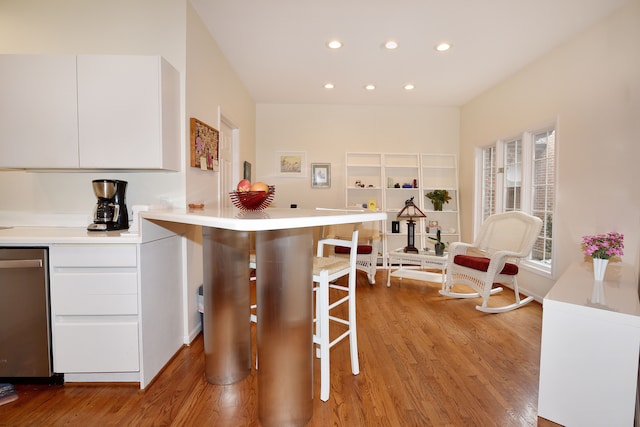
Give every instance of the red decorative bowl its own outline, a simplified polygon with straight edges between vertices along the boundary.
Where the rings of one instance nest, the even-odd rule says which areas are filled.
[[[259,191],[252,191],[242,192],[234,191],[229,193],[232,203],[238,208],[242,210],[262,210],[268,207],[271,203],[275,195],[275,186],[269,186],[269,192]]]

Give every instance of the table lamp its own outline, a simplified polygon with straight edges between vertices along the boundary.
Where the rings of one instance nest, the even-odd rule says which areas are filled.
[[[412,197],[405,201],[405,205],[401,211],[397,214],[397,219],[406,219],[408,228],[407,235],[407,246],[403,250],[405,253],[410,252],[414,253],[418,253],[420,251],[414,246],[415,234],[415,218],[426,218],[426,216],[413,202],[414,197]]]

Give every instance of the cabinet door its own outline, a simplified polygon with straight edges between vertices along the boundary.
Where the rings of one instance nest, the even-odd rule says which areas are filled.
[[[177,72],[170,76],[171,67],[158,56],[86,55],[80,55],[78,59],[78,108],[80,149],[79,147],[80,168],[139,169],[179,169],[179,132],[177,127],[168,122],[179,120],[178,108],[179,100],[175,93],[178,87]],[[175,114],[163,110],[163,101]],[[172,82],[163,84],[163,76]],[[171,103],[171,95],[176,98]],[[174,135],[165,135],[173,131]],[[176,146],[176,150],[168,149]]]
[[[76,83],[76,57],[68,55],[0,55],[0,167],[13,168],[78,168],[77,96]]]
[[[138,300],[137,275],[136,271],[128,272],[86,271],[54,273],[52,279],[52,308],[55,316],[66,315],[136,315],[138,311]]]
[[[104,372],[130,372],[139,370],[138,326],[137,317],[119,316],[106,317],[92,316],[60,316],[55,323],[54,352],[54,371],[59,373]]]

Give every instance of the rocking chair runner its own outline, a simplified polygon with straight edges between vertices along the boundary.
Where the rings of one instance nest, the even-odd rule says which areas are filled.
[[[482,305],[476,306],[477,310],[489,313],[500,313],[518,308],[534,300],[531,295],[521,300],[517,284],[518,262],[529,255],[542,227],[542,222],[539,218],[517,211],[512,211],[490,216],[482,225],[479,233],[474,243],[454,242],[449,245],[449,253],[447,273],[447,278],[444,289],[439,292],[443,295],[458,298],[482,298]],[[502,286],[493,288],[493,283],[511,284],[515,295],[515,303],[499,307],[488,307],[489,297],[503,290]],[[463,284],[472,287],[476,292],[470,293],[451,292],[451,288],[456,284]]]

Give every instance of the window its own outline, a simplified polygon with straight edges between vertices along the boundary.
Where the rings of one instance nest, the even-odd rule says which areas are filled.
[[[496,199],[496,178],[497,174],[496,165],[496,146],[491,146],[482,150],[482,163],[481,195],[481,220],[483,223],[485,219],[496,211],[495,207]]]
[[[478,217],[482,222],[489,216],[495,213],[517,210],[524,211],[540,218],[543,222],[543,227],[530,256],[525,265],[550,273],[552,264],[552,225],[555,196],[555,131],[552,127],[534,132],[526,132],[518,137],[497,141],[491,146],[480,148],[478,152]]]

